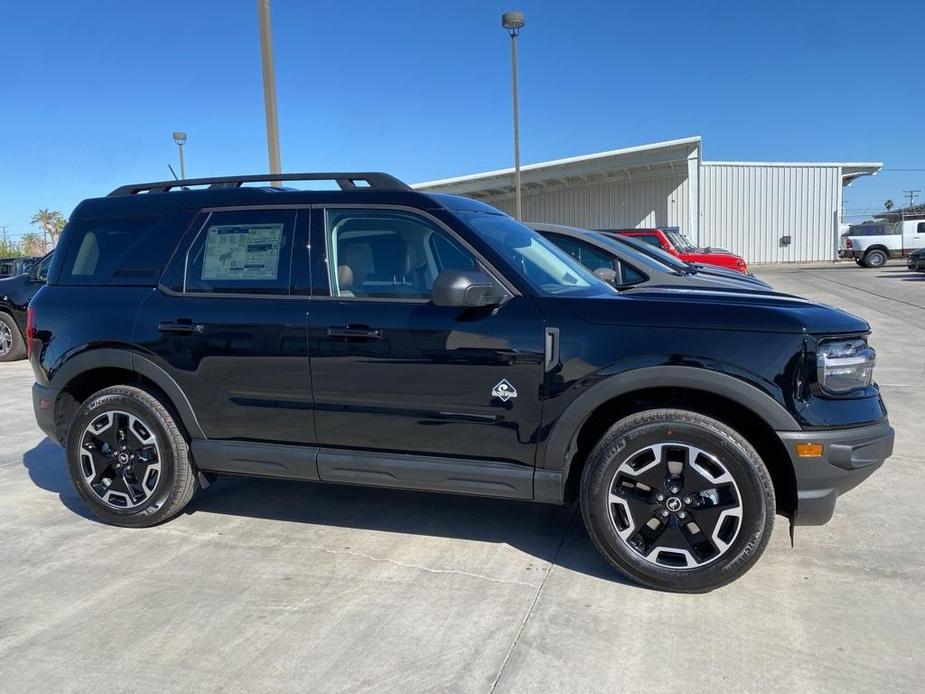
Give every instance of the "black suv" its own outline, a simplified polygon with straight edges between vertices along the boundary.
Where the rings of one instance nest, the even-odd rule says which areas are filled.
[[[44,286],[30,304],[27,340],[35,375],[34,406],[39,425],[66,449],[68,470],[81,497],[105,521],[125,527],[151,526],[179,513],[216,472],[471,494],[561,504],[578,499],[591,538],[611,565],[643,584],[667,590],[704,591],[729,582],[748,570],[767,545],[775,512],[799,524],[820,524],[832,517],[836,496],[864,480],[892,451],[893,434],[872,373],[874,358],[864,320],[794,297],[727,292],[617,292],[541,236],[488,205],[461,197],[417,192],[384,173],[341,173],[234,177],[124,186],[104,198],[83,201],[69,218]],[[335,181],[341,190],[296,190],[272,181]]]
[[[26,274],[0,279],[0,362],[20,360],[27,356],[24,337],[27,326],[27,309],[29,302],[44,283],[50,264],[52,252],[38,262],[31,264]]]

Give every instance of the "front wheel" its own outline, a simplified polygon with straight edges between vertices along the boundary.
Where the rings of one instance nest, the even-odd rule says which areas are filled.
[[[78,493],[96,515],[110,524],[126,527],[142,527],[154,525],[175,516],[187,505],[197,487],[197,480],[190,459],[188,445],[171,413],[154,395],[137,387],[115,386],[97,392],[81,405],[70,427],[67,444],[67,459],[69,474]]]
[[[614,567],[637,582],[657,589],[681,592],[705,592],[727,584],[745,573],[761,555],[770,537],[776,503],[771,477],[754,448],[737,432],[715,419],[685,410],[659,409],[641,412],[620,420],[603,436],[587,460],[581,479],[581,506],[586,526],[595,545]]]

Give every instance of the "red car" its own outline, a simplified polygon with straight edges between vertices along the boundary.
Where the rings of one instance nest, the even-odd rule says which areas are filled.
[[[657,228],[645,229],[613,229],[601,230],[607,233],[612,233],[634,237],[655,247],[660,248],[684,261],[693,263],[714,265],[738,271],[747,274],[747,264],[743,258],[726,250],[709,248],[701,249],[695,247],[681,232],[673,230],[665,230]]]

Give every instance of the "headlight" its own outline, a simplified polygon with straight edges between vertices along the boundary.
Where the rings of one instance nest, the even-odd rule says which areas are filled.
[[[817,352],[817,371],[818,383],[824,391],[834,394],[842,394],[865,388],[871,384],[876,354],[863,338],[854,338],[843,340],[830,340],[819,344]]]

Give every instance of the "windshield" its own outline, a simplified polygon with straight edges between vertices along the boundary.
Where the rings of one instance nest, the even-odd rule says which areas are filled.
[[[695,248],[686,237],[682,233],[675,231],[668,231],[666,234],[674,247],[681,252],[690,252],[695,250]]]
[[[599,279],[574,259],[537,233],[508,216],[486,213],[457,212],[497,253],[502,256],[515,271],[540,293],[550,295],[591,296],[612,295],[617,292],[612,286]]]
[[[688,274],[693,271],[693,267],[688,263],[680,260],[663,249],[652,246],[629,236],[618,236],[608,237],[632,248],[637,250],[645,255],[649,256],[666,265],[676,271]]]

